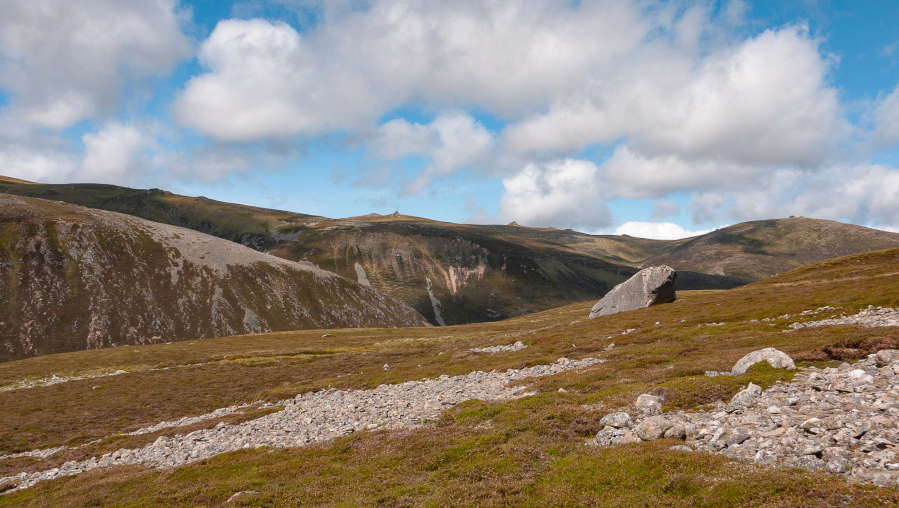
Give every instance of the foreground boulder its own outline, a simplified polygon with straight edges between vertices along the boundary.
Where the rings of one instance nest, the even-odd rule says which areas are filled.
[[[676,298],[675,289],[677,278],[677,271],[667,266],[657,266],[642,270],[626,281],[616,286],[597,303],[592,309],[588,318],[592,319],[598,316],[611,315],[619,312],[635,310],[658,304],[671,302]]]
[[[733,375],[740,375],[745,374],[750,367],[755,364],[766,360],[773,368],[786,369],[792,370],[796,368],[792,358],[777,349],[771,348],[764,349],[755,351],[746,355],[735,364],[731,371]]]

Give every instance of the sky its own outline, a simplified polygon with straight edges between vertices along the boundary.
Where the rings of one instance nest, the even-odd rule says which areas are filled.
[[[639,0],[522,0],[518,1],[310,0],[0,0],[0,174],[45,183],[91,182],[145,188],[332,217],[394,212],[463,223],[507,223],[666,239],[686,237],[743,221],[798,216],[835,220],[899,232],[899,12],[898,1],[777,0],[673,1]]]

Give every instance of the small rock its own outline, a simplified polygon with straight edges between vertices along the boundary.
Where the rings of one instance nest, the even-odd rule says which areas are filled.
[[[603,426],[609,426],[617,428],[622,428],[629,427],[633,424],[629,414],[624,412],[615,412],[607,415],[602,418],[599,423]]]
[[[735,406],[745,407],[751,405],[753,401],[761,395],[762,391],[760,387],[750,382],[746,389],[743,390],[736,394],[731,400],[731,404]]]
[[[894,362],[899,361],[899,350],[891,349],[885,349],[877,352],[875,358],[877,365],[881,367],[886,366]]]
[[[663,437],[683,440],[686,436],[686,429],[683,425],[679,423],[675,423],[673,426],[664,432]]]
[[[819,456],[824,452],[825,447],[819,444],[808,444],[797,447],[794,453],[799,456],[805,456],[812,455]]]
[[[737,375],[745,374],[748,369],[753,365],[762,361],[766,361],[774,368],[779,368],[792,370],[796,368],[792,359],[784,353],[774,348],[766,348],[764,349],[755,351],[746,355],[737,362],[732,369],[732,374]]]
[[[637,399],[635,405],[636,409],[646,414],[660,414],[662,411],[662,398],[648,394],[642,394]]]
[[[849,467],[849,463],[847,459],[843,458],[836,458],[829,461],[826,466],[829,471],[840,474],[848,471]]]
[[[688,446],[684,445],[675,445],[668,448],[671,450],[687,452],[693,452],[693,449]]]
[[[736,427],[723,435],[724,442],[729,446],[737,445],[742,443],[751,437],[751,433],[748,429],[740,427]]]
[[[630,444],[643,442],[634,431],[626,431],[619,436],[612,439],[612,443],[617,445],[624,444]]]
[[[644,441],[649,441],[658,439],[664,436],[665,432],[671,428],[674,424],[666,418],[661,416],[653,416],[642,421],[635,429],[638,437]]]

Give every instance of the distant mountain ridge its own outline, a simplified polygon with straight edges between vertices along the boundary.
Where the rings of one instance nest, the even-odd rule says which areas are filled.
[[[107,185],[83,184],[45,185],[0,177],[0,193],[37,197],[125,213],[153,221],[197,230],[290,260],[304,261],[383,291],[408,304],[434,324],[456,324],[498,320],[599,297],[643,267],[666,264],[680,271],[679,289],[726,289],[832,257],[899,246],[899,234],[829,221],[797,218],[747,222],[695,237],[678,240],[653,240],[620,235],[591,235],[567,229],[535,228],[516,225],[467,225],[436,221],[394,213],[337,219],[176,195],[159,189],[139,190]]]
[[[746,222],[719,229],[700,236],[684,240],[672,248],[640,262],[638,266],[650,266],[666,264],[676,269],[688,269],[712,274],[727,275],[750,281],[761,280],[809,264],[827,259],[855,254],[899,247],[899,234],[826,220],[796,217],[785,219],[774,219]]]
[[[57,202],[0,194],[0,339],[0,362],[36,355],[113,346],[166,342],[251,333],[316,328],[427,326],[427,321],[409,306],[377,290],[307,264],[291,262],[225,240],[183,228],[156,223],[127,215]]]

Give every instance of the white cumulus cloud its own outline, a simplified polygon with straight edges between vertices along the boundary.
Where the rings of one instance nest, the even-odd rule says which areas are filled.
[[[531,164],[516,175],[502,179],[505,191],[500,203],[500,216],[505,221],[516,221],[522,224],[534,226],[549,226],[593,229],[608,226],[611,222],[611,215],[603,199],[598,176],[599,168],[589,161],[566,159],[541,165]]]
[[[801,27],[788,27],[777,31],[769,30],[734,47],[724,47],[702,58],[672,48],[649,45],[637,52],[633,61],[623,64],[612,74],[596,80],[579,94],[560,97],[549,111],[512,125],[504,133],[507,148],[519,152],[578,150],[589,143],[608,143],[624,140],[630,150],[647,157],[668,156],[690,161],[709,160],[743,165],[806,164],[819,162],[827,156],[834,142],[845,136],[847,127],[841,119],[836,92],[826,81],[828,62],[819,52],[816,41],[810,38]]]
[[[380,127],[377,136],[371,143],[372,149],[377,156],[386,160],[394,160],[407,156],[418,156],[426,159],[426,166],[418,179],[407,185],[406,191],[410,193],[419,193],[433,176],[446,176],[461,168],[482,166],[495,157],[495,144],[493,136],[484,126],[463,112],[451,111],[442,114],[428,124],[411,123],[402,118],[389,121]]]
[[[156,148],[155,138],[144,133],[134,126],[111,121],[96,133],[87,133],[82,137],[85,148],[84,157],[76,173],[79,180],[92,182],[125,183],[138,180],[150,164],[148,149]]]
[[[619,226],[615,229],[614,234],[619,235],[626,235],[634,237],[661,240],[673,240],[687,238],[701,235],[715,230],[711,229],[693,231],[689,231],[678,225],[670,222],[646,222],[628,221]]]
[[[460,2],[373,0],[356,9],[346,2],[324,2],[319,24],[301,35],[287,24],[258,19],[221,21],[203,45],[199,56],[207,71],[189,81],[175,104],[180,121],[222,141],[247,141],[300,134],[316,135],[332,130],[358,130],[384,113],[403,104],[422,101],[443,108],[478,106],[485,110],[512,117],[530,113],[534,108],[548,105],[555,96],[574,93],[589,81],[588,69],[608,65],[637,46],[653,26],[637,3],[629,1],[585,2],[573,7],[569,1],[496,2],[464,1]]]
[[[0,0],[0,87],[12,95],[6,114],[8,122],[23,122],[31,126],[61,129],[118,106],[119,92],[126,83],[137,84],[141,77],[166,72],[191,53],[190,42],[181,31],[183,17],[175,0]]]

